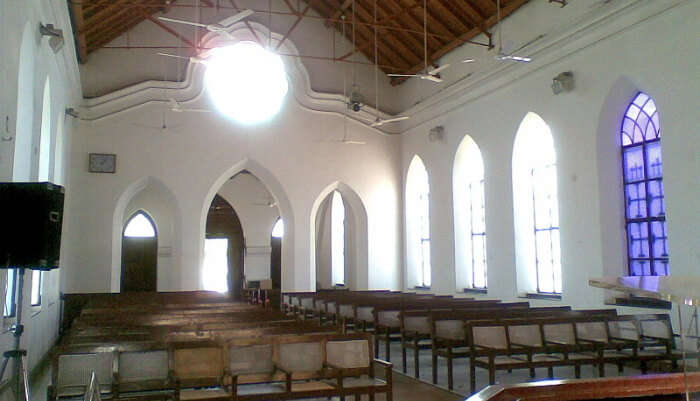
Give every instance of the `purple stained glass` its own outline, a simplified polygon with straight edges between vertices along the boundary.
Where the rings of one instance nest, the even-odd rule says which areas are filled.
[[[623,171],[628,244],[629,271],[630,275],[668,275],[669,270],[668,239],[665,218],[665,202],[663,182],[663,167],[660,136],[660,121],[658,111],[652,98],[640,92],[631,102],[623,118],[620,135],[623,149]]]

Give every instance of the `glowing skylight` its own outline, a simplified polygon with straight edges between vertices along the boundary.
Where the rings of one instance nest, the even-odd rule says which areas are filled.
[[[284,65],[279,55],[266,50],[256,43],[245,41],[234,45],[214,49],[208,60],[205,81],[207,89],[215,105],[220,112],[243,124],[254,124],[268,120],[278,113],[288,89],[288,84]]]

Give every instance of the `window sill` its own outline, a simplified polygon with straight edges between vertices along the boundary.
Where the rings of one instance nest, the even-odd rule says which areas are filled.
[[[519,298],[531,299],[548,300],[561,301],[562,299],[562,295],[560,294],[548,293],[525,293],[527,294],[520,295]]]
[[[464,288],[462,292],[465,293],[485,294],[487,294],[488,290],[487,288]]]
[[[667,301],[651,298],[632,296],[628,298],[624,297],[616,297],[614,302],[606,302],[606,305],[610,305],[628,307],[634,307],[650,309],[672,310],[672,303]]]
[[[429,290],[432,288],[429,286],[414,286],[413,290],[422,290],[424,291]]]

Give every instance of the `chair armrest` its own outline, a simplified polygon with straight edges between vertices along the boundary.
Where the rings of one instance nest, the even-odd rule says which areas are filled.
[[[376,358],[372,360],[374,361],[373,362],[387,369],[392,369],[393,367],[393,363],[380,359]]]

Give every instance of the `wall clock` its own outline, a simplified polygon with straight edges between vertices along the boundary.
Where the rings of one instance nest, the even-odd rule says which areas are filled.
[[[89,153],[89,172],[96,173],[116,173],[116,154],[109,154]]]

